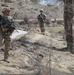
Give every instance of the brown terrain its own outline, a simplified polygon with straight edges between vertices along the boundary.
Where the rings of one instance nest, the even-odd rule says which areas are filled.
[[[0,11],[1,13],[2,8],[7,6],[11,7],[12,12],[11,13],[12,17],[13,15],[15,20],[16,29],[18,30],[27,31],[27,34],[21,34],[12,40],[11,44],[12,50],[10,50],[9,63],[2,61],[3,57],[3,52],[2,48],[4,48],[3,42],[2,44],[1,42],[0,49],[0,75],[15,75],[13,74],[22,75],[74,75],[74,54],[72,54],[66,50],[66,44],[64,31],[63,20],[63,4],[62,4],[58,6],[54,5],[55,6],[49,6],[47,7],[43,5],[39,4],[37,0],[37,2],[32,2],[36,0],[17,0],[12,0],[12,2],[10,3],[5,3],[2,1],[0,1],[0,5],[2,5]],[[47,18],[48,20],[45,25],[45,29],[46,29],[45,35],[42,35],[40,31],[38,23],[36,17],[38,13],[38,9],[39,9],[41,8],[45,9],[45,13],[49,16]],[[23,20],[25,17],[26,16],[27,16],[29,21],[29,28],[28,26]],[[14,16],[15,11],[16,12],[16,16]],[[62,6],[62,8],[60,7]],[[56,17],[56,21],[55,19]],[[3,6],[4,5],[6,6]],[[61,11],[60,9],[61,8]]]

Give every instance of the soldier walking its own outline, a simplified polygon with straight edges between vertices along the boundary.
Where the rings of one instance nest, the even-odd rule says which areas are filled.
[[[4,57],[3,61],[9,62],[8,59],[10,47],[10,43],[11,41],[10,37],[11,33],[15,30],[14,29],[13,27],[12,30],[8,27],[11,27],[12,23],[11,19],[9,19],[10,9],[8,8],[4,8],[2,12],[3,15],[0,15],[0,32],[4,40],[5,49],[4,50]]]
[[[40,13],[37,17],[39,23],[40,29],[43,35],[45,34],[45,28],[44,23],[46,19],[46,16],[43,12],[43,8],[42,10],[41,8]]]

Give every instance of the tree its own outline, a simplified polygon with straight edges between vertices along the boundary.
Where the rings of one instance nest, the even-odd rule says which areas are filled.
[[[73,13],[72,0],[63,0],[64,2],[64,24],[66,25],[64,25],[66,36],[67,46],[67,50],[71,52],[72,53],[74,53],[73,48],[73,34],[72,25],[73,17]]]

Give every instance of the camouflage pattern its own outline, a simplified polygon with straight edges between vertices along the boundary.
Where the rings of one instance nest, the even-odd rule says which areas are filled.
[[[44,22],[39,22],[40,29],[42,33],[46,31],[45,30]]]
[[[5,47],[4,52],[4,60],[7,60],[9,55],[10,45],[11,39],[10,38],[10,34],[6,34],[8,35],[3,35]]]
[[[10,8],[3,8],[2,13],[4,13],[6,11],[10,11]]]
[[[4,50],[4,61],[7,61],[9,55],[10,45],[11,41],[10,37],[11,33],[9,32],[4,32],[6,31],[3,32],[1,28],[2,24],[0,24],[0,33],[2,37],[4,40],[5,49]],[[4,29],[6,29],[5,27]],[[8,19],[9,21],[9,18]]]
[[[46,16],[43,12],[41,15],[40,13],[37,17],[37,18],[39,22],[41,32],[44,33],[45,32],[45,28],[44,23],[46,19]]]

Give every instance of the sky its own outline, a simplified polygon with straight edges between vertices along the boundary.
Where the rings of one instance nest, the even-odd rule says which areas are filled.
[[[52,5],[62,3],[57,0],[39,0],[45,4],[51,4]],[[57,3],[57,1],[58,1],[58,2]]]

